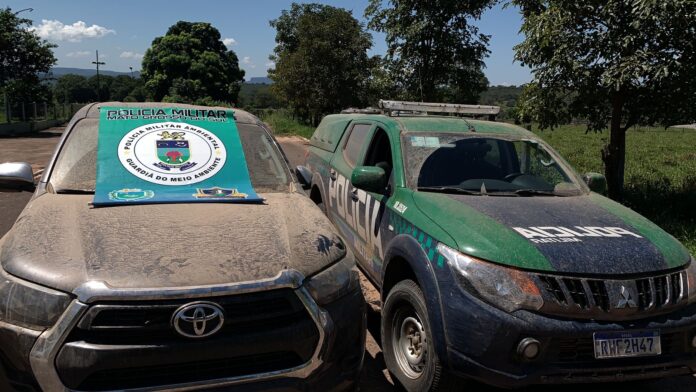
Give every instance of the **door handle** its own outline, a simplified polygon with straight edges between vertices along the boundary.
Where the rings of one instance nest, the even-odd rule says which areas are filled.
[[[351,192],[351,198],[354,202],[358,202],[359,201],[358,192],[358,188],[353,188],[353,190]]]
[[[330,169],[330,176],[329,176],[331,181],[336,181],[337,177],[336,171],[332,169],[331,171]]]

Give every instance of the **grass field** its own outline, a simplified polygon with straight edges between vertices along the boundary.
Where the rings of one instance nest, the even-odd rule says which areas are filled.
[[[626,151],[625,186],[625,197],[624,204],[644,215],[676,237],[690,250],[691,254],[696,255],[696,129],[634,128],[628,131]],[[600,152],[608,140],[608,132],[586,134],[584,125],[569,125],[552,130],[534,132],[554,147],[579,173],[604,171]],[[271,113],[261,118],[273,128],[276,135],[297,135],[309,138],[315,128],[296,122],[283,111]]]
[[[265,112],[260,115],[262,121],[268,124],[274,132],[275,135],[297,135],[309,139],[312,135],[315,128],[301,123],[293,119],[285,110],[277,110],[279,111]]]
[[[627,135],[625,179],[625,197],[624,204],[646,216],[669,232],[685,244],[692,254],[696,254],[696,130],[690,129],[637,128],[629,130]],[[580,174],[590,171],[603,173],[601,151],[608,138],[608,132],[585,134],[585,126],[565,126],[551,131],[535,132],[561,153]]]

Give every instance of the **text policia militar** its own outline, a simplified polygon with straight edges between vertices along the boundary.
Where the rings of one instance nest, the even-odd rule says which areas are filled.
[[[136,120],[140,119],[145,120],[180,120],[184,119],[189,120],[205,120],[213,122],[223,122],[227,121],[227,110],[183,109],[171,109],[171,113],[167,113],[166,109],[156,108],[136,108],[130,109],[107,110],[107,120]]]

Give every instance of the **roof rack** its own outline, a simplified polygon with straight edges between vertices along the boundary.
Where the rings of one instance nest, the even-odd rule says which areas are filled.
[[[500,112],[500,107],[496,106],[455,104],[443,103],[409,102],[403,101],[380,100],[378,105],[386,114],[393,115],[410,115],[417,114],[444,113],[464,115],[479,115],[488,116],[492,121]]]
[[[366,108],[362,108],[364,109],[356,108],[351,108],[345,109],[341,111],[341,114],[382,114],[382,110],[381,110],[377,108],[370,107]]]

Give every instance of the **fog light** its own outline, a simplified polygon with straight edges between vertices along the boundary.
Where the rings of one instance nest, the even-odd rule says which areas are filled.
[[[524,338],[519,344],[517,348],[517,354],[523,358],[527,360],[532,360],[538,357],[541,350],[541,346],[539,341],[533,338]]]

